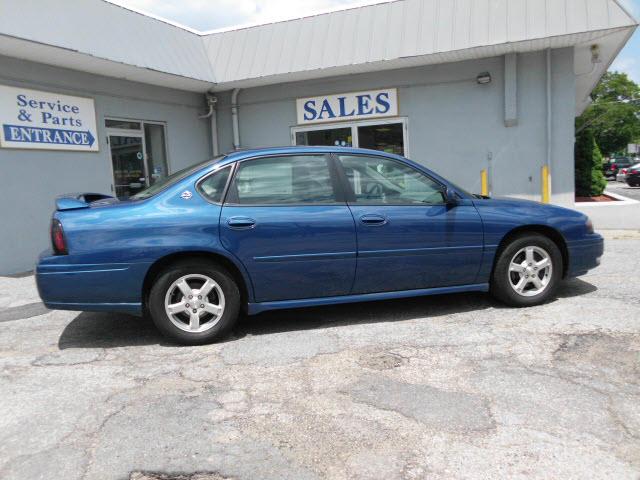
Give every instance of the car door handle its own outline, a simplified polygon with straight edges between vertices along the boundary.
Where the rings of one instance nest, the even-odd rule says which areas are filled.
[[[365,214],[360,217],[360,222],[367,226],[380,226],[385,225],[388,221],[386,217],[382,215],[374,214]]]
[[[254,219],[247,217],[232,217],[227,220],[227,224],[230,228],[239,230],[244,229],[249,229],[254,227],[256,223]]]

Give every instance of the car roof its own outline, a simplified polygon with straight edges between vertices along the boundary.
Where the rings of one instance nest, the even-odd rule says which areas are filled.
[[[225,158],[219,164],[225,164],[248,158],[264,155],[292,154],[335,153],[351,155],[357,154],[364,155],[371,155],[391,157],[401,159],[405,158],[401,156],[376,150],[349,147],[327,146],[282,146],[278,147],[272,147],[243,149],[232,151],[226,154]]]

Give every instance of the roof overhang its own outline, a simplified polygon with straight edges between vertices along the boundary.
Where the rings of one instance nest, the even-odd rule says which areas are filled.
[[[456,62],[501,56],[510,53],[525,53],[545,50],[571,47],[575,47],[574,68],[576,75],[576,116],[580,115],[590,102],[590,93],[634,32],[636,26],[580,33],[550,38],[544,38],[465,49],[432,54],[333,67],[250,78],[220,83],[211,86],[211,91],[224,91],[236,88],[249,88],[276,84],[280,83],[319,79],[331,77],[375,72],[380,71]],[[598,45],[600,54],[598,63],[593,64],[591,50],[592,45]]]
[[[0,54],[29,61],[115,78],[181,90],[197,92],[205,92],[212,88],[213,83],[205,81],[119,62],[64,48],[40,43],[28,40],[0,34]],[[10,75],[10,72],[4,72],[3,76]]]
[[[575,48],[576,106],[578,115],[589,103],[589,94],[636,29],[637,21],[615,0],[572,0],[572,9],[561,7],[561,1],[533,0],[507,10],[501,2],[452,2],[448,0],[396,0],[296,19],[206,34],[201,33],[100,0],[84,0],[72,11],[61,13],[59,1],[19,2],[0,0],[0,54],[22,59],[110,77],[194,92],[219,91],[338,76],[494,57],[501,55],[571,47]],[[591,48],[595,43],[599,49],[598,63],[593,64]]]

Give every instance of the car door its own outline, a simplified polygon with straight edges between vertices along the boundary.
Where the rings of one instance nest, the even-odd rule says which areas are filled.
[[[242,262],[250,276],[257,302],[311,298],[349,294],[355,275],[356,239],[353,217],[342,196],[335,168],[329,155],[282,155],[248,159],[238,163],[220,218],[220,233],[222,244]]]
[[[471,284],[475,282],[483,254],[483,230],[480,216],[470,200],[462,200],[456,205],[445,204],[442,185],[427,175],[406,163],[383,156],[337,155],[349,206],[352,212],[356,226],[358,250],[356,277],[352,292],[356,294]]]

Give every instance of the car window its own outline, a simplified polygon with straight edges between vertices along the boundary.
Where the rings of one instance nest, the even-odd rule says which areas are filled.
[[[214,203],[221,203],[227,181],[231,170],[230,166],[223,168],[212,174],[207,177],[199,183],[198,188],[202,195],[208,200]]]
[[[382,157],[356,156],[338,156],[343,167],[355,197],[356,203],[367,204],[441,204],[445,201],[442,185],[415,169],[400,162]]]
[[[216,163],[225,158],[225,156],[221,156],[211,159],[183,169],[178,171],[155,183],[151,186],[131,197],[132,200],[143,200],[151,197],[162,191],[186,177],[207,165]]]
[[[336,199],[328,163],[326,156],[320,155],[301,155],[299,156],[289,156],[269,157],[241,162],[235,176],[230,195],[229,203],[261,205],[296,204],[319,204],[334,203]]]

